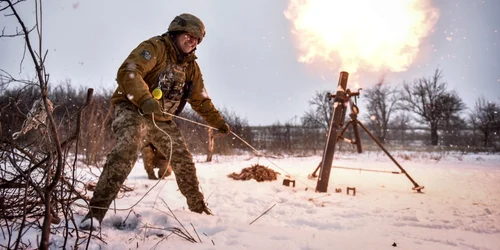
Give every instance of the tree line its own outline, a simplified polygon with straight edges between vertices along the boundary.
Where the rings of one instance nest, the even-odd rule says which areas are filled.
[[[473,108],[469,110],[457,93],[449,89],[443,79],[443,72],[437,69],[432,76],[419,78],[412,81],[397,85],[386,83],[383,78],[372,87],[361,91],[360,98],[365,100],[356,119],[361,121],[381,143],[409,148],[440,146],[441,148],[498,151],[500,130],[500,104],[488,101],[483,97],[478,97]],[[225,108],[221,109],[221,113],[231,126],[233,132],[241,138],[232,136],[216,138],[214,150],[215,154],[238,154],[256,150],[275,155],[308,155],[322,153],[331,118],[333,106],[327,90],[316,92],[309,102],[309,109],[301,116],[299,120],[280,122],[265,126],[250,126],[248,120]],[[81,129],[82,137],[79,143],[86,162],[93,165],[101,160],[112,147],[114,138],[111,129],[111,122],[114,114],[109,101],[112,91],[101,90],[94,94],[93,104],[85,111]],[[34,101],[40,98],[39,89],[34,85],[25,85],[15,88],[4,88],[0,97],[0,119],[2,135],[9,137],[21,128]],[[76,88],[69,79],[48,89],[47,96],[54,104],[53,115],[62,137],[68,136],[74,129],[77,110],[85,103],[87,91],[85,87]],[[207,154],[209,139],[207,127],[198,125],[205,122],[188,107],[175,121],[183,131],[188,146],[193,153]],[[43,132],[43,128],[31,131],[18,139],[25,145],[29,145]],[[361,133],[363,144],[372,145],[369,137]],[[350,97],[351,105],[359,105],[357,97]],[[352,109],[346,116],[345,125],[351,118]],[[350,137],[352,132],[347,129],[345,136]]]
[[[468,109],[456,91],[450,90],[444,79],[442,70],[437,69],[431,76],[417,78],[411,81],[400,84],[388,84],[382,77],[373,87],[360,91],[365,101],[364,109],[360,118],[378,139],[382,143],[409,145],[416,140],[420,142],[419,145],[432,146],[471,148],[477,150],[498,150],[500,130],[500,106],[498,102],[489,101],[481,96],[477,97],[473,109]],[[302,125],[315,125],[324,129],[327,128],[332,114],[332,104],[328,97],[327,91],[319,91],[309,102],[311,108],[302,118]]]

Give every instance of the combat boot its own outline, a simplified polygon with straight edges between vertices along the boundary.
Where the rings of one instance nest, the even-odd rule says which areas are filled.
[[[205,205],[205,208],[204,206],[203,212],[204,212],[208,215],[213,215],[212,211],[208,208],[209,207]]]
[[[212,211],[210,210],[205,202],[201,201],[196,202],[190,206],[189,207],[190,203],[188,199],[188,204],[189,208],[192,212],[201,213],[199,214],[205,213],[208,215],[213,215]]]
[[[149,179],[153,180],[157,180],[157,178],[154,172],[154,155],[153,148],[150,146],[146,146],[142,148],[141,152],[144,164],[144,167]]]
[[[156,159],[156,167],[159,168],[158,173],[158,177],[159,179],[163,179],[171,175],[172,169],[170,165],[168,165],[168,161],[166,160],[164,160]]]

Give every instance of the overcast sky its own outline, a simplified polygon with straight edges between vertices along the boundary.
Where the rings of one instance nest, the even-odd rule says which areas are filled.
[[[64,0],[45,0],[43,4],[43,20],[44,48],[48,50],[47,67],[52,84],[68,79],[77,86],[114,90],[116,71],[128,54],[142,41],[164,32],[175,15],[186,12],[194,14],[201,18],[206,25],[207,35],[196,51],[208,92],[217,107],[224,107],[247,119],[251,125],[268,125],[278,121],[284,122],[299,118],[309,108],[308,100],[319,90],[336,90],[339,68],[318,70],[307,64],[298,62],[298,54],[291,31],[292,25],[284,14],[291,0],[261,0],[245,1],[223,0],[185,0],[181,1],[159,0],[132,1],[126,0]],[[431,33],[421,41],[417,57],[405,72],[387,73],[386,78],[389,83],[400,83],[424,76],[431,76],[436,68],[441,69],[450,89],[456,90],[470,109],[478,96],[483,96],[489,101],[500,102],[500,17],[500,0],[432,0],[432,4],[439,12],[439,17]],[[2,38],[0,42],[0,68],[16,76],[19,72],[23,49],[22,39]],[[358,75],[360,87],[369,87],[376,83],[381,72]],[[19,4],[21,14],[27,23],[33,24],[33,11],[30,3]],[[6,33],[12,33],[18,25],[12,17],[4,17],[3,12],[0,21]],[[25,60],[20,72],[23,77],[35,75],[31,61]],[[353,18],[361,18],[353,14]]]

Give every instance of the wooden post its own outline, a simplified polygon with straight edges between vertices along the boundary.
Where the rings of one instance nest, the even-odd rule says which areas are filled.
[[[207,162],[211,162],[212,161],[212,157],[214,148],[214,136],[213,129],[209,128],[208,129],[208,145]]]

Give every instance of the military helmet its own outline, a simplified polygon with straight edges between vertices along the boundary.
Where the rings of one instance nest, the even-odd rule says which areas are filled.
[[[191,14],[185,13],[184,13],[175,17],[170,24],[167,31],[171,32],[182,31],[187,32],[199,39],[200,44],[205,35],[205,27],[202,21],[197,17]]]

